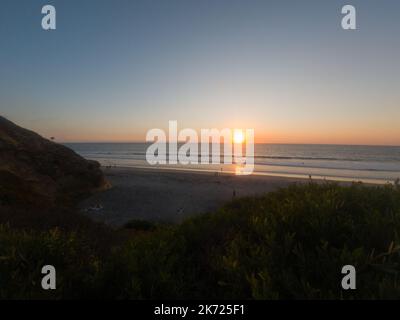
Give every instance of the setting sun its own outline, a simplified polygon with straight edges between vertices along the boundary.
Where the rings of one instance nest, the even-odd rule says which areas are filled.
[[[233,139],[234,143],[240,144],[244,142],[244,138],[243,131],[239,129],[235,129]]]

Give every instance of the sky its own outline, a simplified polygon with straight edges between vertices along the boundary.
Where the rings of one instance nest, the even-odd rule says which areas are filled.
[[[180,129],[187,128],[253,128],[257,142],[274,143],[307,143],[400,145],[400,0],[349,0],[345,1],[297,0],[79,0],[0,0],[0,114],[20,125],[31,129],[46,137],[54,136],[58,142],[86,141],[144,141],[148,130],[154,128],[167,129],[169,120],[177,120]],[[41,7],[47,4],[54,5],[57,13],[57,30],[46,31],[41,28]],[[341,25],[341,7],[348,3],[357,9],[357,30],[342,30]]]

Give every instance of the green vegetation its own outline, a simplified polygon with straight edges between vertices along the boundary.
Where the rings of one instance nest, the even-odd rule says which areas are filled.
[[[0,229],[0,298],[136,298],[140,299],[175,298],[313,299],[351,299],[400,298],[399,274],[400,270],[400,186],[368,187],[358,184],[343,186],[311,183],[307,185],[295,185],[261,197],[236,200],[216,212],[192,218],[178,225],[154,226],[137,221],[129,225],[130,229],[116,230],[105,230],[100,226],[72,230],[68,228],[34,229],[3,225]],[[45,291],[41,289],[41,266],[52,263],[57,269],[57,291]],[[341,267],[348,264],[355,265],[357,272],[357,290],[341,290]],[[107,242],[98,239],[107,237]]]

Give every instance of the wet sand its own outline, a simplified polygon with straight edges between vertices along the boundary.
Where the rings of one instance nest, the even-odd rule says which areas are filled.
[[[133,219],[137,219],[164,222],[178,222],[189,216],[212,211],[235,198],[266,193],[288,185],[295,182],[307,182],[307,179],[303,179],[268,176],[237,176],[230,174],[220,174],[205,172],[193,172],[169,170],[140,169],[132,168],[104,168],[104,173],[112,185],[111,189],[96,194],[81,203],[82,211],[94,219],[111,225],[120,226]]]

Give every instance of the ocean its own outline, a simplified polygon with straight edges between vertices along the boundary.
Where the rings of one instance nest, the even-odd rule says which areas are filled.
[[[262,175],[270,175],[296,177],[308,177],[350,181],[360,181],[378,183],[393,182],[400,177],[400,147],[394,146],[363,146],[341,145],[311,145],[289,144],[255,144],[254,159],[255,166],[253,174]],[[150,144],[142,143],[64,143],[69,147],[85,158],[99,161],[103,166],[114,166],[180,170],[221,172],[235,172],[235,165],[162,165],[150,166],[147,162],[145,157],[147,148]]]

